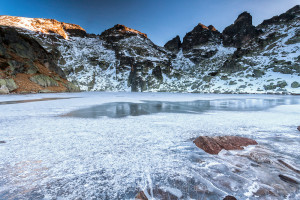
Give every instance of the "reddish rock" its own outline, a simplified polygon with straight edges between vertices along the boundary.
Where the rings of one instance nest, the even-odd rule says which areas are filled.
[[[168,192],[158,188],[154,188],[152,192],[153,192],[153,196],[155,199],[166,200],[176,200],[180,199],[176,196]],[[142,191],[138,193],[135,198],[137,200],[148,200],[147,196],[145,195],[144,191]],[[148,195],[149,194],[151,193],[149,188],[147,191]]]
[[[218,154],[222,149],[229,150],[242,150],[244,146],[253,145],[257,145],[257,142],[251,139],[235,136],[220,136],[216,137],[200,136],[193,141],[196,145],[198,147],[202,149],[206,152],[210,154]]]
[[[235,197],[231,196],[227,195],[229,196],[227,196],[222,200],[237,200]]]

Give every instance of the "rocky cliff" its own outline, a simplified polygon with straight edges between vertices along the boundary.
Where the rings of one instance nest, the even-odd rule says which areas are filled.
[[[67,80],[65,75],[61,68],[57,66],[56,61],[57,58],[53,54],[48,52],[35,40],[29,36],[18,33],[14,28],[8,27],[0,27],[0,93],[4,94],[12,92],[17,93],[44,92],[64,92],[79,91],[79,88],[78,88]]]
[[[87,34],[84,29],[77,25],[63,23],[55,20],[22,18],[5,16],[0,16],[0,25],[13,27],[17,32],[35,40],[53,57],[57,64],[65,73],[68,80],[79,85],[81,90],[92,91],[160,91],[185,92],[234,93],[300,93],[300,42],[299,37],[300,23],[299,5],[284,13],[267,20],[255,27],[252,23],[252,16],[246,12],[239,15],[235,21],[222,32],[218,31],[213,25],[207,26],[200,23],[192,30],[186,34],[182,41],[178,35],[162,47],[155,45],[144,33],[119,24],[105,31],[101,35]]]

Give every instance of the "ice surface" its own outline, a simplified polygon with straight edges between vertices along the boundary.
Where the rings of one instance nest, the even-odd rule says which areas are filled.
[[[297,199],[300,194],[299,185],[284,182],[277,175],[284,174],[299,180],[299,174],[281,164],[278,159],[283,160],[296,168],[300,167],[300,135],[296,127],[300,125],[300,96],[250,95],[219,95],[156,93],[109,93],[95,92],[90,93],[17,95],[0,96],[0,140],[7,142],[0,145],[0,199],[94,199],[133,199],[140,190],[158,187],[184,199],[220,199],[228,195],[233,195],[240,199]],[[190,110],[193,103],[200,101],[209,106],[201,112],[192,113],[186,112],[153,112],[146,115],[133,116],[129,115],[121,118],[112,118],[106,115],[85,118],[65,115],[79,110],[83,112],[98,106],[125,103],[145,104],[145,102],[165,102],[179,104],[180,109]],[[236,135],[255,139],[260,145],[248,147],[242,151],[222,151],[217,155],[210,155],[193,145],[192,139],[202,135]],[[47,101],[37,101],[13,104],[5,104],[1,102],[40,99],[45,98],[70,98]],[[114,108],[109,107],[109,112],[114,112]]]

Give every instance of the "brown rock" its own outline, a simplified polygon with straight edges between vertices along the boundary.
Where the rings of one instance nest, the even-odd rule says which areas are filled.
[[[299,126],[297,128],[300,132],[300,126]]]
[[[222,200],[237,200],[235,197],[231,196],[227,195],[229,196],[227,196]]]
[[[242,150],[244,145],[245,146],[252,145],[257,145],[257,142],[251,139],[235,136],[222,136],[216,137],[200,136],[193,141],[196,145],[198,147],[202,149],[206,152],[210,154],[218,154],[222,149],[229,150]]]
[[[152,192],[153,192],[153,196],[155,199],[166,200],[176,200],[180,199],[176,196],[168,192],[158,188],[154,188]],[[138,200],[148,200],[147,196],[145,195],[144,191],[140,191],[136,196],[135,199]],[[150,189],[148,189],[147,192],[149,194],[151,193]]]

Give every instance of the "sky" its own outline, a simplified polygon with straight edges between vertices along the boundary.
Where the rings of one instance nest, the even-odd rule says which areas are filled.
[[[186,33],[190,31],[199,23],[206,25],[213,25],[220,31],[234,22],[238,15],[245,11],[250,12],[253,17],[253,24],[258,25],[264,20],[280,14],[295,6],[300,4],[300,0],[1,0],[0,15],[6,15],[39,18],[46,18],[55,19],[62,22],[77,24],[85,29],[89,33],[101,34],[103,31],[112,27],[116,24],[121,24],[140,31],[147,34],[149,39],[158,45],[162,46],[169,40],[178,35],[183,38]]]

